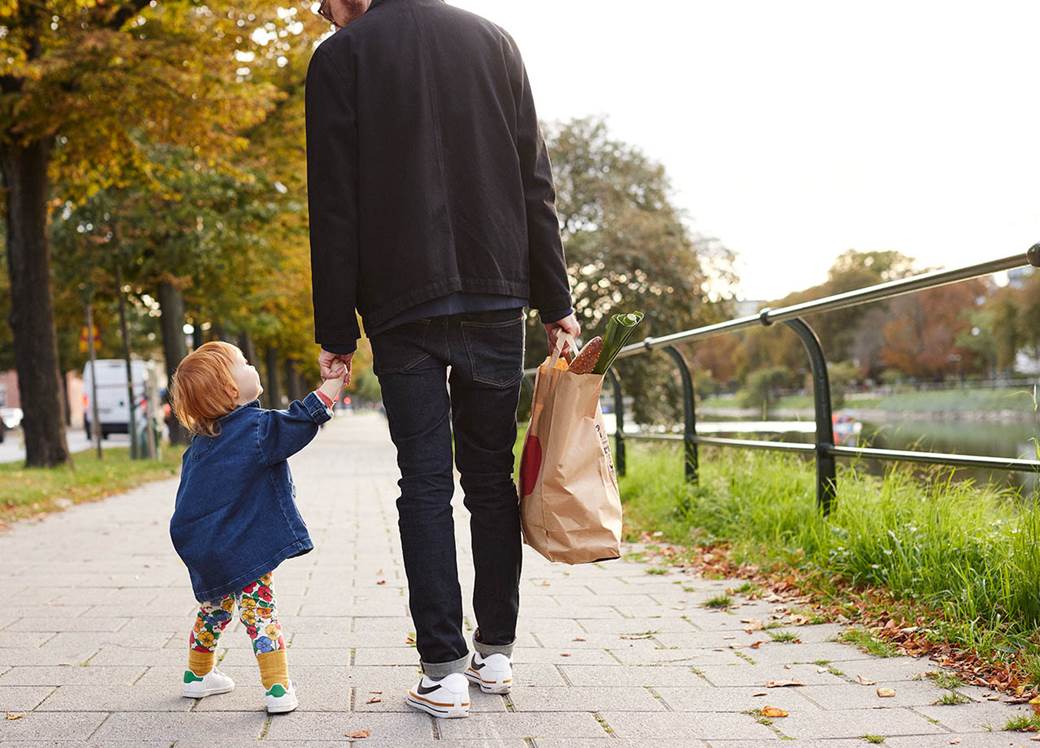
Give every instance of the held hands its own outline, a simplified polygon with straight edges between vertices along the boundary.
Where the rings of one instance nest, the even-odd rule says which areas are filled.
[[[323,380],[339,379],[343,380],[342,384],[349,385],[351,380],[351,370],[353,353],[347,354],[336,354],[323,349],[320,354],[318,360],[321,376]]]
[[[567,333],[576,338],[580,335],[581,327],[574,313],[560,320],[544,325],[548,340],[548,348],[550,355],[555,348],[557,341],[557,337],[562,333]],[[561,355],[565,356],[577,354],[577,351],[572,351],[570,342],[566,342],[563,348]]]
[[[344,387],[344,379],[342,375],[325,380],[319,388],[319,392],[334,404],[339,399]]]

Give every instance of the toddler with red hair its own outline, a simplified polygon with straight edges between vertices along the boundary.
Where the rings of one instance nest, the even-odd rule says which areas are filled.
[[[188,669],[184,671],[182,695],[193,699],[232,691],[234,681],[214,666],[217,641],[237,610],[256,654],[268,713],[290,712],[298,705],[297,693],[288,675],[285,640],[278,617],[272,585],[272,572],[283,560],[310,552],[314,547],[295,502],[295,490],[287,460],[314,439],[320,425],[329,420],[344,383],[343,376],[325,381],[318,389],[283,410],[261,409],[258,398],[262,392],[258,373],[235,345],[210,341],[182,360],[173,377],[172,400],[177,419],[194,435],[185,453],[170,531],[174,547],[188,569],[194,594],[200,605],[189,639]]]

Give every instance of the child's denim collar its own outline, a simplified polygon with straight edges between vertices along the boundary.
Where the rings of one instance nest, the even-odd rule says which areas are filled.
[[[250,402],[240,405],[224,416],[220,417],[217,421],[222,421],[235,415],[248,408],[260,408],[260,402],[258,398]]]

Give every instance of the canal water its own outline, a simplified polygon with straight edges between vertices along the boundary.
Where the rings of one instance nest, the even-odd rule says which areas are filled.
[[[1014,422],[1002,424],[987,421],[919,419],[899,418],[884,423],[864,421],[857,445],[884,449],[915,450],[986,456],[1039,459],[1037,444],[1040,439],[1040,422]],[[1023,495],[1034,495],[1040,488],[1040,482],[1035,475],[1028,473],[961,468],[953,472],[956,479],[1016,487],[1022,490]],[[813,432],[803,426],[779,433],[774,430],[775,424],[768,430],[760,430],[758,419],[743,419],[728,417],[721,419],[706,417],[702,421],[742,421],[747,423],[749,430],[718,435],[736,436],[745,434],[748,438],[773,439],[812,443]],[[880,474],[893,463],[865,459],[861,464],[871,473]],[[929,466],[914,466],[924,474],[937,468]],[[704,429],[716,432],[713,427]],[[740,425],[734,422],[733,429]]]

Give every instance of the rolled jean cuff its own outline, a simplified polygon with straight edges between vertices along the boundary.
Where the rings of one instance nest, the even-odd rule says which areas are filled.
[[[424,674],[431,679],[438,680],[447,676],[453,673],[463,673],[466,669],[470,660],[470,655],[467,654],[462,657],[454,661],[439,663],[428,663],[421,661],[420,663]]]
[[[500,645],[493,645],[484,643],[478,640],[475,631],[472,638],[474,650],[484,658],[493,654],[502,654],[511,657],[515,641],[508,644]]]

